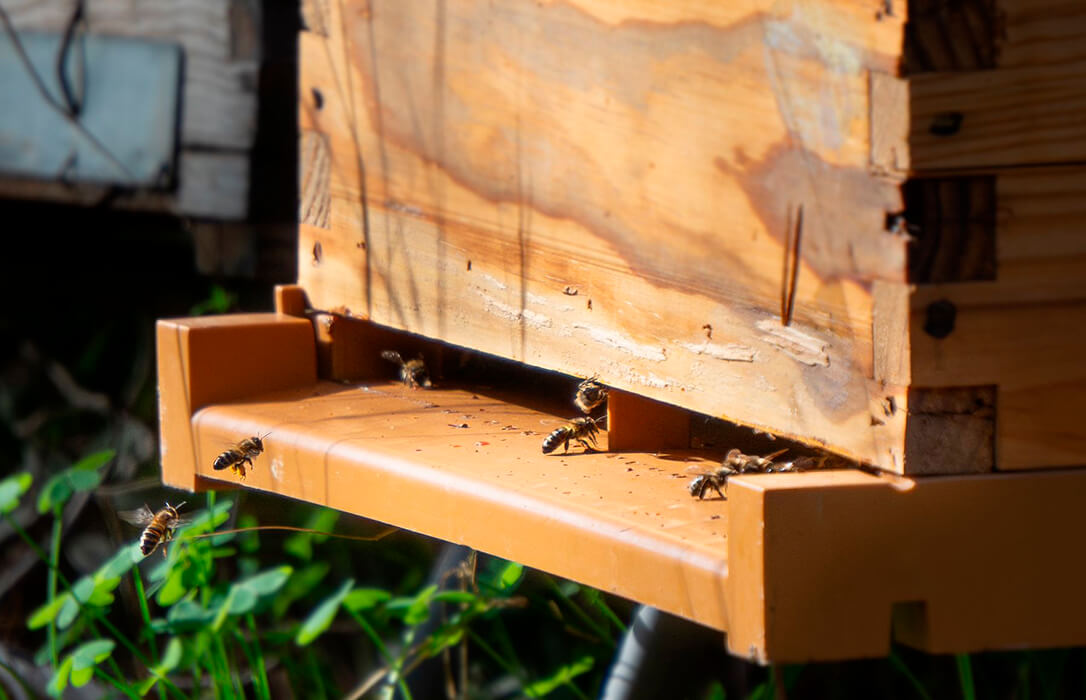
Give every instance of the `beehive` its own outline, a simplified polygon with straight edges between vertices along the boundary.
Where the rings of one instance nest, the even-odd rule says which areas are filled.
[[[340,309],[375,322],[561,372],[599,377],[613,387],[820,446],[902,475],[1079,465],[1086,435],[1073,410],[1086,399],[1086,366],[1077,356],[1086,281],[1083,145],[1083,39],[1086,14],[1079,3],[1002,1],[914,7],[911,22],[901,2],[675,3],[459,3],[441,10],[420,2],[309,3],[301,43],[302,196],[299,282],[317,309]]]
[[[614,1],[446,3],[314,0],[304,3],[299,100],[301,165],[298,285],[279,289],[276,314],[161,321],[158,333],[164,481],[191,490],[238,480],[210,463],[232,437],[274,432],[244,485],[319,503],[523,562],[725,630],[731,651],[764,662],[885,655],[892,637],[933,653],[1086,643],[1085,569],[1072,553],[1086,530],[1083,430],[1075,418],[1086,378],[1076,355],[1084,309],[1082,99],[1086,12],[1081,3],[967,2],[955,6],[836,0],[732,3]],[[387,347],[422,348],[434,358],[451,345],[602,381],[612,387],[606,453],[564,457],[539,454],[541,426],[564,417],[537,401],[469,385],[416,392],[390,381],[378,353]],[[689,412],[722,418],[846,455],[869,469],[734,477],[726,501],[690,499],[683,479],[720,455],[689,448]]]

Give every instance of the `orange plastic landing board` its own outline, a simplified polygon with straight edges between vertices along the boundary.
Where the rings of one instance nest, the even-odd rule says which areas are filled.
[[[466,390],[413,390],[389,381],[352,387],[323,381],[309,388],[267,394],[243,403],[207,407],[193,417],[199,476],[237,482],[237,475],[211,468],[216,455],[240,437],[268,433],[264,452],[245,476],[244,485],[317,503],[506,557],[724,629],[726,621],[723,593],[727,572],[726,501],[694,501],[686,490],[692,470],[713,465],[706,456],[588,453],[572,445],[569,453],[541,454],[542,440],[564,420]],[[606,433],[601,433],[600,446],[606,446]]]
[[[231,483],[317,503],[503,556],[726,630],[729,650],[760,661],[795,662],[886,655],[892,637],[929,652],[1086,645],[1086,561],[1082,556],[1086,527],[1086,469],[911,479],[848,471],[742,476],[730,480],[729,500],[696,501],[685,491],[694,470],[711,463],[712,454],[689,451],[654,454],[638,452],[542,455],[541,442],[563,419],[491,396],[478,388],[415,390],[385,380],[352,385],[318,381],[314,328],[308,320],[273,314],[160,321],[157,328],[163,481],[190,490]],[[235,474],[211,468],[216,455],[241,437],[269,433],[265,449],[242,483]]]

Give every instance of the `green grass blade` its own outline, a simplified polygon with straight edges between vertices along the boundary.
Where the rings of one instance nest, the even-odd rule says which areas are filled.
[[[963,700],[976,700],[976,694],[971,663],[969,654],[960,654],[955,656]]]

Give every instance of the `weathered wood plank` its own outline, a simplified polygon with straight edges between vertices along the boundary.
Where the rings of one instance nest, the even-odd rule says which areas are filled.
[[[179,186],[176,192],[118,189],[111,186],[88,183],[68,184],[60,182],[7,178],[0,178],[0,196],[23,199],[59,201],[82,206],[93,206],[105,204],[122,209],[171,212],[177,214],[227,220],[244,219],[248,210],[249,154],[245,152],[215,152],[184,150],[179,155]]]
[[[871,176],[869,71],[892,72],[900,40],[900,17],[877,19],[863,3],[687,3],[459,4],[439,12],[422,2],[377,2],[344,17],[337,3],[321,3],[328,38],[306,31],[301,38],[300,127],[326,136],[330,155],[328,228],[300,226],[299,281],[317,308],[342,307],[387,325],[565,372],[598,375],[609,384],[666,402],[764,427],[879,463],[886,462],[887,427],[873,427],[870,411],[873,376],[870,282],[904,280],[904,238],[885,231],[888,213],[902,211],[898,177]],[[790,216],[804,207],[794,318],[790,326],[781,325],[781,271]],[[304,182],[319,160],[302,163]]]
[[[1078,0],[959,0],[952,2],[937,0],[912,0],[906,33],[905,68],[909,76],[931,71],[953,71],[1047,65],[1086,60],[1086,44],[1081,40],[1086,34],[1086,6]]]
[[[908,393],[908,411],[905,453],[905,470],[910,475],[983,473],[993,471],[996,465],[996,387],[987,386],[933,389],[910,389]]]
[[[1049,299],[1086,299],[1086,166],[1026,169],[1001,173],[996,181],[998,203],[997,216],[998,285],[1019,301]]]
[[[218,0],[97,0],[86,4],[84,14],[87,32],[126,36],[167,39],[181,43],[185,52],[182,121],[180,137],[182,145],[229,149],[249,149],[255,135],[259,58],[258,31],[259,11],[253,2]],[[14,0],[4,5],[17,30],[63,31],[73,11],[73,3],[51,0]]]
[[[1081,428],[1080,407],[1086,403],[1086,364],[1082,360],[1082,348],[1086,343],[1086,303],[1081,300],[1015,304],[1007,301],[997,282],[923,287],[914,295],[911,334],[913,386],[943,387],[997,384],[996,466],[1000,469],[1081,465],[1086,451],[1086,432]],[[941,300],[956,300],[954,328],[945,338],[935,338],[924,331],[926,303]],[[985,284],[992,293],[987,301],[982,294]]]
[[[1080,162],[1086,160],[1086,121],[1081,117],[1086,109],[1086,59],[1071,62],[984,71],[921,74],[910,78],[910,128],[911,167],[916,173]]]
[[[999,414],[997,438],[998,468],[1006,470],[1083,465],[1086,452],[1086,439],[1083,435],[1083,407],[1086,403],[1086,382],[1077,377],[1070,377],[1066,380],[1040,386],[1027,386],[1001,389],[998,396]]]
[[[1079,0],[996,0],[1001,15],[999,25],[1001,37],[998,43],[998,66],[1005,67],[1036,66],[1080,62],[1086,59],[1086,5]]]

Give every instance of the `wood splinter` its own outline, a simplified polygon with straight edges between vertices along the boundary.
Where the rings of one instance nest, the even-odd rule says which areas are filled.
[[[799,258],[803,224],[803,205],[799,204],[797,211],[795,224],[793,227],[791,209],[789,213],[786,228],[782,275],[781,298],[781,322],[783,326],[790,326],[793,314],[799,267]]]

